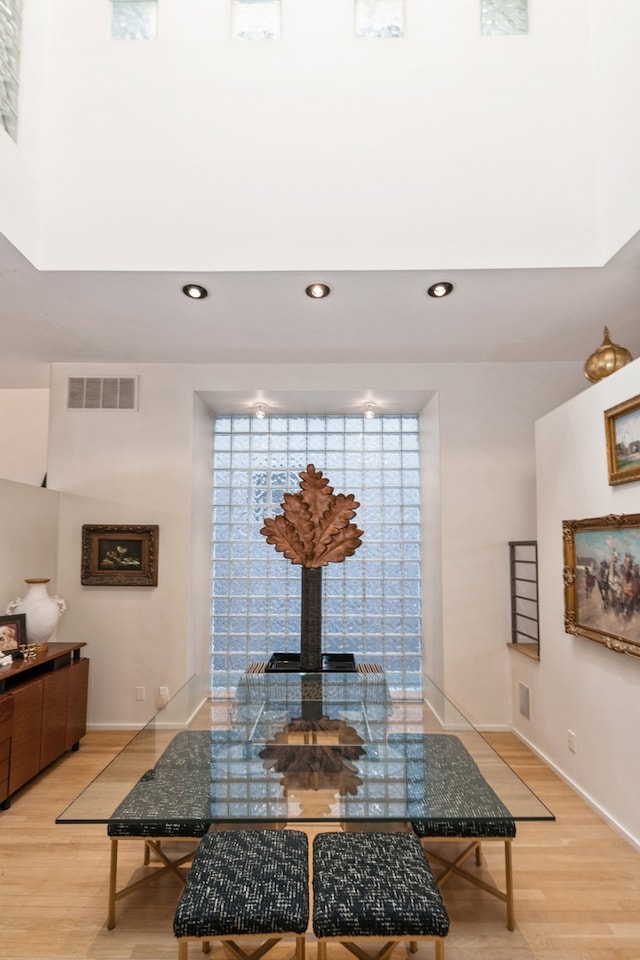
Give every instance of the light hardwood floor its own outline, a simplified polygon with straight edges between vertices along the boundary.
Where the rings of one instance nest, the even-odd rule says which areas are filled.
[[[520,823],[514,847],[516,930],[506,930],[504,904],[469,884],[451,880],[443,889],[452,925],[446,944],[446,960],[640,960],[640,855],[512,735],[500,734],[489,739],[556,815],[556,823]],[[0,812],[0,959],[5,960],[154,960],[177,959],[177,948],[172,932],[172,918],[180,886],[170,875],[119,902],[116,929],[106,930],[107,886],[109,843],[104,826],[55,825],[54,819],[129,738],[124,732],[87,734],[78,752],[66,755],[15,796],[10,810]],[[121,842],[121,878],[127,880],[143,870],[141,841]],[[502,844],[487,844],[482,868],[499,880],[502,863]],[[416,960],[432,960],[433,945],[421,943]],[[329,957],[341,960],[351,955],[338,946],[330,946]],[[211,957],[218,960],[224,955],[218,943],[213,945]],[[316,960],[313,940],[308,944],[308,960]],[[190,957],[202,957],[197,945],[191,946]],[[291,956],[285,947],[275,959]],[[404,948],[397,948],[394,958],[404,955]]]

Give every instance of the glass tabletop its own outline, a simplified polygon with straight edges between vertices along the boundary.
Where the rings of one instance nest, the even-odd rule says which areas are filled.
[[[383,673],[375,671],[319,674],[247,672],[229,697],[213,696],[206,677],[193,677],[56,819],[58,823],[107,823],[109,832],[118,835],[200,835],[215,823],[349,822],[434,821],[554,820],[553,815],[434,684],[428,680],[420,698],[404,699],[390,693]]]

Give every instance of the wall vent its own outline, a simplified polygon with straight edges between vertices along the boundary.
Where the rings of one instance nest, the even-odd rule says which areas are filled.
[[[68,388],[67,409],[73,409],[137,410],[138,382],[137,378],[68,378]]]
[[[520,681],[519,686],[519,711],[521,715],[527,719],[530,719],[530,688]]]

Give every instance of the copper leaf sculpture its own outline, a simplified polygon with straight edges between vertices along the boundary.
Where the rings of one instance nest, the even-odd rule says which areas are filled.
[[[363,532],[351,521],[359,504],[352,495],[335,494],[327,479],[310,463],[301,474],[300,493],[284,495],[283,514],[265,520],[261,532],[275,549],[293,563],[302,565],[301,642],[300,666],[303,671],[317,671],[322,669],[321,639],[321,568],[331,562],[342,562],[360,546]]]
[[[341,562],[361,545],[362,530],[350,522],[360,504],[355,500],[354,495],[334,494],[328,479],[310,463],[306,470],[301,472],[301,491],[295,494],[285,493],[282,505],[284,513],[273,518],[266,518],[261,532],[274,547],[294,564],[299,564],[306,568],[315,568],[325,566],[331,562]]]

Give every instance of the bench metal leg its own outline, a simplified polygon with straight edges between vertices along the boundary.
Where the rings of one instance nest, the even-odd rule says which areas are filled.
[[[183,885],[185,880],[185,874],[179,868],[193,858],[194,849],[172,861],[163,851],[159,840],[145,839],[144,865],[150,865],[150,851],[153,851],[162,862],[164,866],[154,866],[151,871],[139,879],[118,890],[117,885],[118,837],[111,837],[110,866],[108,888],[108,900],[107,929],[112,930],[116,924],[116,902],[167,872],[172,872]]]
[[[453,875],[457,875],[472,883],[505,903],[507,911],[507,928],[512,932],[515,928],[515,908],[513,883],[512,838],[495,838],[504,843],[505,861],[505,890],[486,882],[468,870],[463,868],[462,864],[474,853],[476,864],[481,864],[480,850],[481,845],[479,840],[474,840],[466,846],[455,859],[448,860],[428,847],[429,840],[422,839],[423,846],[429,859],[434,860],[445,868],[436,878],[439,888]],[[443,838],[435,838],[430,842],[439,843],[445,842]],[[464,842],[464,838],[449,838],[453,842]]]

